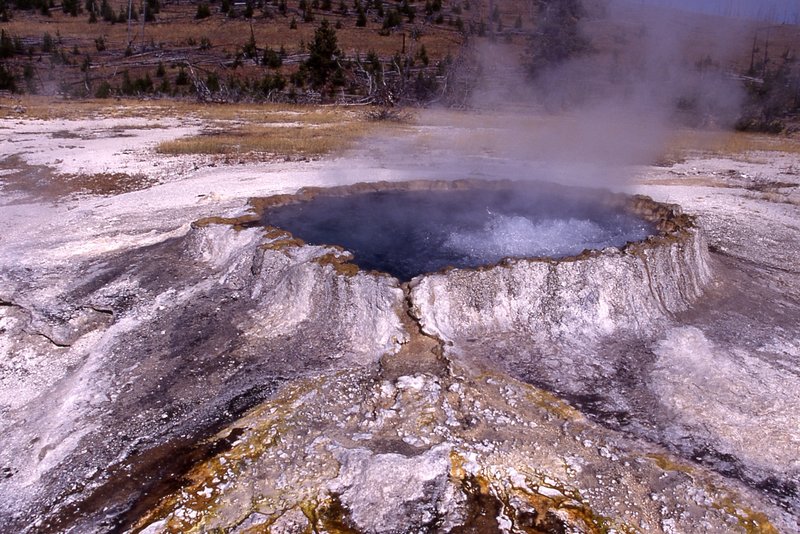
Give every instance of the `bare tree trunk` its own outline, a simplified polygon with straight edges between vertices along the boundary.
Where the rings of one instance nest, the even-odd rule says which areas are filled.
[[[147,0],[142,0],[142,20],[141,35],[142,43],[141,48],[143,53],[145,50],[145,24],[146,18]]]
[[[127,31],[127,46],[130,47],[132,41],[131,40],[131,26],[132,4],[132,0],[129,0],[128,4],[128,8]]]

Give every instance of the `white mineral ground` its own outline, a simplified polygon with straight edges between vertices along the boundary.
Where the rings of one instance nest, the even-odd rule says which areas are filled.
[[[201,121],[100,118],[79,121],[0,119],[0,522],[5,532],[100,532],[131,528],[154,532],[221,527],[234,531],[319,532],[346,528],[361,532],[459,531],[463,532],[594,531],[611,528],[659,532],[796,532],[800,525],[800,156],[786,153],[749,153],[729,157],[698,154],[668,167],[636,167],[631,191],[676,204],[696,216],[710,246],[710,283],[690,308],[665,314],[646,329],[561,332],[555,342],[509,325],[472,334],[458,316],[435,321],[414,298],[426,280],[409,293],[389,276],[340,274],[328,259],[342,252],[324,247],[278,248],[258,229],[237,230],[219,223],[193,229],[189,223],[202,217],[242,215],[249,197],[291,192],[301,187],[383,180],[526,176],[543,165],[488,152],[470,152],[453,165],[445,148],[474,133],[476,123],[460,114],[454,127],[440,114],[397,140],[373,143],[346,156],[318,160],[237,164],[206,157],[158,155],[157,142],[199,132]],[[101,195],[61,187],[61,181],[102,173],[125,173],[133,183],[129,192]],[[409,301],[428,335],[418,325],[404,310]],[[208,448],[196,444],[216,434]]]

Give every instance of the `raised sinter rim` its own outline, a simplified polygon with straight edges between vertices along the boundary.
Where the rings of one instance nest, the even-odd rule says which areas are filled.
[[[264,215],[269,209],[311,201],[319,197],[341,197],[353,195],[384,192],[439,191],[461,191],[473,189],[501,190],[521,186],[548,190],[554,193],[590,196],[593,202],[602,203],[613,209],[625,211],[651,224],[657,231],[643,240],[628,243],[621,247],[608,247],[604,249],[587,249],[576,255],[554,258],[543,256],[511,257],[473,267],[447,267],[419,275],[415,278],[456,270],[479,271],[506,266],[515,262],[573,262],[603,254],[604,250],[612,249],[635,254],[649,248],[690,238],[697,229],[694,217],[683,213],[680,205],[657,202],[646,196],[612,192],[604,189],[568,186],[547,182],[528,182],[508,180],[489,180],[464,179],[451,181],[443,180],[417,180],[398,182],[365,182],[348,185],[328,187],[305,187],[292,194],[280,194],[249,199],[250,211],[246,214],[235,218],[207,217],[194,222],[193,227],[201,227],[210,224],[229,224],[236,228],[256,227],[261,225]],[[275,248],[306,245],[303,240],[294,236],[290,230],[271,226],[264,226],[267,237]],[[345,255],[338,255],[329,262],[336,264],[340,273],[354,275],[362,270]],[[344,252],[344,248],[335,242],[325,245]],[[391,275],[378,271],[369,271],[376,274]]]

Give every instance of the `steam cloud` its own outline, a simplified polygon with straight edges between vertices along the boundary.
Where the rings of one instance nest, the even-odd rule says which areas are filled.
[[[456,114],[435,109],[420,113],[421,134],[408,141],[394,136],[373,140],[369,146],[364,179],[399,180],[421,178],[453,179],[468,178],[545,180],[567,184],[624,189],[630,182],[631,166],[655,163],[663,153],[676,129],[682,126],[709,126],[725,130],[738,118],[744,94],[740,80],[734,78],[732,65],[749,45],[748,35],[718,28],[718,19],[620,0],[610,0],[581,19],[581,30],[594,49],[548,68],[531,79],[521,47],[507,44],[502,38],[478,40],[473,49],[478,67],[468,113]],[[350,158],[338,169],[330,169],[328,183],[343,183],[361,171]]]
[[[613,45],[600,44],[604,50],[586,53],[544,71],[533,82],[526,74],[523,57],[513,61],[509,46],[488,42],[478,51],[484,76],[471,101],[474,107],[487,109],[502,103],[519,107],[498,133],[493,150],[512,158],[531,161],[552,180],[590,185],[624,185],[630,165],[652,164],[662,154],[675,128],[683,125],[729,127],[738,116],[743,95],[740,83],[723,69],[731,62],[729,41],[743,37],[722,35],[713,28],[690,28],[685,25],[686,16],[663,10],[645,10],[620,1],[610,3],[605,11],[585,24],[583,30],[592,41],[612,39]],[[693,31],[706,35],[701,63],[688,47]],[[522,111],[526,106],[531,114],[544,114],[548,119],[535,128]],[[613,28],[622,29],[620,33],[609,35]]]

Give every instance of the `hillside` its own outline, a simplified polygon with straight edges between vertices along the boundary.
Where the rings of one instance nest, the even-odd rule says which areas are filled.
[[[750,113],[763,123],[800,109],[800,70],[795,59],[800,47],[800,26],[770,24],[665,9],[615,0],[558,0],[390,0],[275,0],[232,3],[228,0],[205,3],[182,0],[149,0],[134,6],[129,24],[126,2],[87,0],[83,5],[71,0],[42,9],[40,0],[6,0],[0,8],[2,39],[0,51],[0,91],[81,98],[120,96],[196,97],[203,101],[335,102],[394,104],[425,102],[466,105],[467,95],[479,84],[485,94],[512,88],[535,93],[525,76],[538,53],[548,65],[577,55],[591,65],[576,85],[595,87],[640,75],[641,66],[660,61],[666,49],[672,61],[696,70],[711,70],[738,78],[748,88]],[[497,42],[487,53],[480,43]],[[518,99],[520,90],[500,98]],[[572,13],[581,13],[579,25]]]
[[[459,3],[431,6],[431,15],[425,16],[425,5],[409,6],[405,11],[419,14],[396,16],[403,5],[395,2],[343,3],[334,4],[312,0],[284,0],[266,3],[243,4],[164,1],[151,21],[144,22],[141,4],[129,29],[125,16],[126,6],[113,2],[107,8],[118,16],[111,23],[100,16],[92,24],[85,7],[75,17],[55,6],[44,16],[41,11],[9,10],[10,20],[2,24],[5,42],[12,51],[6,53],[6,69],[16,77],[16,91],[52,95],[57,93],[76,97],[151,93],[181,97],[208,87],[210,97],[226,99],[275,97],[274,92],[299,91],[312,84],[298,76],[299,65],[309,57],[308,44],[314,40],[315,31],[326,19],[334,29],[340,54],[335,56],[348,75],[324,88],[341,94],[366,95],[370,92],[370,77],[374,78],[378,72],[402,69],[435,77],[448,57],[456,56],[465,36],[458,28],[480,18],[480,6]],[[365,16],[359,28],[360,10]]]

